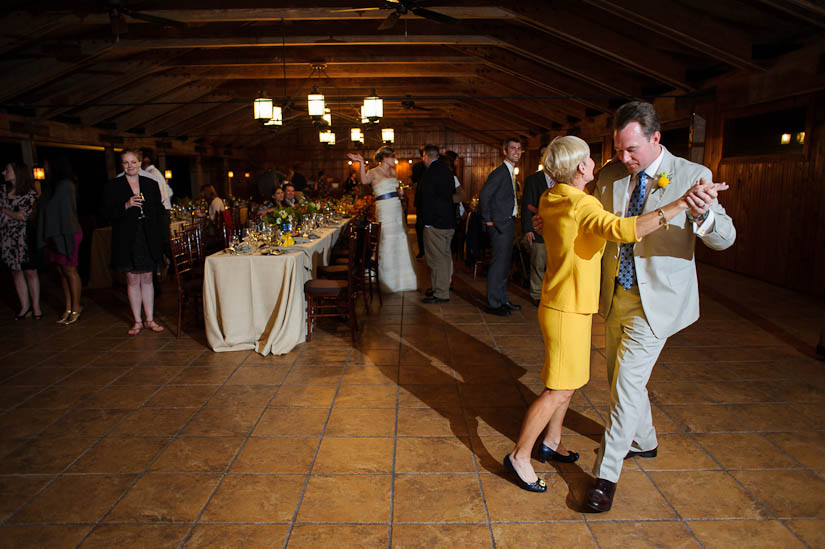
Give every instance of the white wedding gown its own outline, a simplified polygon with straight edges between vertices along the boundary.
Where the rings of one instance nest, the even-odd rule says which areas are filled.
[[[401,202],[397,197],[380,200],[376,200],[375,205],[377,221],[381,223],[381,229],[379,249],[379,276],[382,290],[388,293],[417,290],[417,278],[413,269],[412,256],[403,222],[403,214]],[[398,180],[394,178],[385,178],[372,185],[373,191],[376,197],[398,191]]]

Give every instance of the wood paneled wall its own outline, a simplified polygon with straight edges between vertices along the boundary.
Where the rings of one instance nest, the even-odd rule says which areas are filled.
[[[697,258],[705,262],[763,280],[825,298],[825,94],[818,94],[809,98],[807,149],[801,156],[729,159],[722,158],[722,145],[724,118],[723,113],[714,113],[710,118],[706,163],[712,169],[717,180],[729,182],[731,188],[722,195],[720,201],[732,218],[737,229],[737,240],[732,248],[718,253],[697,245]],[[766,111],[775,110],[769,105],[764,105]]]

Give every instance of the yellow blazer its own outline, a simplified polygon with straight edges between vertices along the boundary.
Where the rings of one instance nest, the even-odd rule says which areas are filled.
[[[541,305],[566,312],[589,314],[598,312],[599,300],[601,258],[607,240],[629,243],[638,241],[636,234],[636,217],[623,218],[606,211],[596,198],[567,184],[557,184],[542,195],[539,202],[538,215],[543,219],[543,234],[546,250],[546,272],[543,280]]]

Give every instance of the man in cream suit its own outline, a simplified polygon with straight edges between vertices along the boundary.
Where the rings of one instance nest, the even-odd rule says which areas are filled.
[[[611,385],[610,413],[594,469],[596,481],[586,495],[585,506],[591,511],[602,512],[610,509],[624,458],[635,457],[654,458],[658,445],[646,386],[658,357],[668,338],[697,320],[699,316],[698,286],[694,258],[694,247],[697,236],[710,249],[723,250],[734,244],[736,233],[732,221],[716,200],[716,192],[694,194],[688,199],[691,209],[667,221],[667,228],[651,234],[638,243],[624,245],[608,242],[603,255],[600,312],[606,318],[606,348],[608,379]],[[630,216],[653,211],[682,195],[699,180],[712,181],[711,172],[706,167],[672,155],[660,142],[659,119],[654,107],[649,103],[633,102],[619,107],[614,118],[614,144],[617,160],[602,169],[593,192],[606,209],[619,216]]]

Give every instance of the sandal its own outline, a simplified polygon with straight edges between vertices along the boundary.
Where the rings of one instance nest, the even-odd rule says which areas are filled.
[[[58,324],[64,324],[67,319],[68,319],[72,312],[71,310],[66,310],[62,315],[57,321]]]
[[[152,332],[159,333],[164,331],[164,328],[158,324],[153,320],[148,320],[144,322],[144,327],[151,330]]]
[[[127,333],[131,336],[135,336],[139,334],[143,328],[143,324],[140,322],[135,322],[135,323],[132,327]]]
[[[70,315],[69,316],[63,323],[65,325],[69,325],[74,323],[78,320],[81,313],[81,311],[71,311]]]

